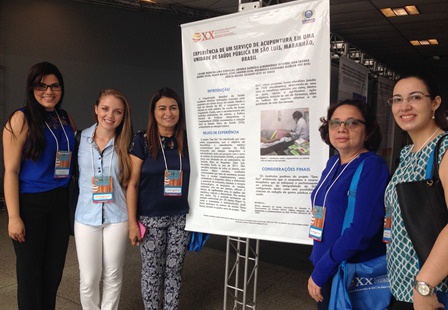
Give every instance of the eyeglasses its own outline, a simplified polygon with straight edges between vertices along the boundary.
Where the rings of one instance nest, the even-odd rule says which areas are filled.
[[[414,94],[405,98],[401,97],[394,97],[387,100],[387,102],[390,106],[402,104],[405,100],[410,104],[416,104],[420,102],[426,97],[431,97],[430,95],[418,94]]]
[[[44,83],[40,83],[33,88],[36,90],[41,91],[45,91],[49,88],[53,91],[60,91],[61,89],[61,85],[59,83],[55,83],[50,85],[48,85]]]
[[[333,130],[335,130],[339,128],[342,124],[344,124],[346,128],[350,130],[356,128],[362,124],[366,124],[364,123],[366,122],[358,119],[350,118],[345,121],[342,121],[338,119],[333,119],[329,121],[329,128]]]

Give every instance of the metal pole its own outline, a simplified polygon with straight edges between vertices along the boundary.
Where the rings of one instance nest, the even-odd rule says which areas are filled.
[[[254,271],[253,288],[253,310],[255,310],[256,306],[257,287],[258,272],[259,252],[259,241],[257,238],[256,242],[255,259]]]
[[[244,275],[243,294],[243,302],[242,300],[243,306],[243,310],[246,310],[247,300],[247,290],[248,278],[247,274],[248,272],[249,254],[249,247],[250,249],[249,241],[250,241],[247,237],[246,239],[246,244],[244,261],[245,261]]]
[[[249,308],[254,309],[256,308],[256,302],[258,267],[259,240],[255,240],[255,251],[251,246],[249,238],[244,239],[239,237],[227,237],[227,246],[225,275],[224,310],[227,310],[227,294],[232,294],[234,299],[233,306],[233,310],[241,309],[245,310]],[[249,287],[251,280],[253,287],[253,297],[252,302],[248,302],[248,293]],[[230,249],[232,248],[236,251],[235,256],[235,261],[231,267]],[[244,276],[242,287],[239,287],[241,282],[240,277],[242,274]],[[232,277],[235,277],[234,281],[235,285],[231,286]],[[240,267],[244,267],[244,271],[240,275]],[[243,254],[242,247],[244,243],[246,247]],[[244,262],[244,266],[239,265]],[[250,266],[253,261],[254,265]],[[239,299],[241,295],[243,299]],[[242,308],[239,308],[240,304]]]
[[[240,260],[241,242],[239,237],[235,240],[237,240],[236,256],[235,267],[235,288],[234,305],[234,309],[237,309],[238,302],[239,282],[239,274]]]
[[[228,284],[229,266],[229,256],[230,238],[231,237],[227,236],[226,243],[226,253],[225,272],[225,278],[224,293],[223,310],[226,310],[227,308],[227,290]]]

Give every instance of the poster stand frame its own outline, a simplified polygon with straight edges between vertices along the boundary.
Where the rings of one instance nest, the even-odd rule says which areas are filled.
[[[233,310],[238,309],[238,306],[242,306],[241,310],[251,309],[256,310],[257,283],[258,271],[259,247],[259,240],[254,238],[255,248],[251,247],[251,240],[248,238],[235,237],[227,236],[226,249],[225,283],[224,286],[224,298],[223,309],[227,310],[227,296],[229,295],[233,300]],[[250,1],[243,3],[242,0],[239,0],[239,12],[256,9],[262,7],[262,0]],[[248,301],[248,291],[251,284],[253,287],[252,301]],[[230,254],[232,248],[235,252],[235,258],[231,267]],[[231,281],[233,281],[234,285],[230,285]],[[241,282],[240,276],[243,278]]]
[[[259,240],[246,238],[227,236],[226,255],[225,278],[223,310],[227,310],[228,295],[233,300],[233,310],[240,309],[237,307],[241,306],[243,310],[250,309],[256,310],[257,281],[258,273],[259,251]],[[234,251],[234,261],[230,258],[232,248]],[[252,285],[253,295],[249,296],[249,291]]]

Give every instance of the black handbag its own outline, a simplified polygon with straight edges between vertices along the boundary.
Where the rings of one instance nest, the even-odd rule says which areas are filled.
[[[405,227],[418,257],[421,267],[424,264],[440,232],[448,224],[448,212],[443,189],[438,172],[439,168],[438,161],[438,157],[440,145],[447,135],[443,135],[438,141],[427,164],[426,176],[426,180],[402,183],[396,184],[398,199]]]
[[[81,134],[82,131],[76,131],[75,136],[75,146],[74,151],[72,157],[72,173],[71,178],[69,182],[68,188],[69,194],[69,211],[70,235],[74,236],[74,225],[76,208],[78,200],[79,192],[79,186],[78,182],[79,174],[77,156],[78,158],[78,150],[80,142]]]

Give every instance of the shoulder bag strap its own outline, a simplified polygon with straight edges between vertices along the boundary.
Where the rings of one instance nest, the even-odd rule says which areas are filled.
[[[356,194],[358,182],[362,171],[365,160],[365,158],[359,165],[356,170],[351,181],[349,190],[348,195],[348,203],[347,208],[345,214],[342,230],[341,234],[349,227],[353,220],[356,198]]]
[[[438,173],[439,167],[438,158],[440,146],[444,139],[444,138],[448,136],[448,134],[446,134],[439,138],[429,158],[428,163],[426,169],[425,179],[427,180],[434,179],[439,179],[439,175]]]

